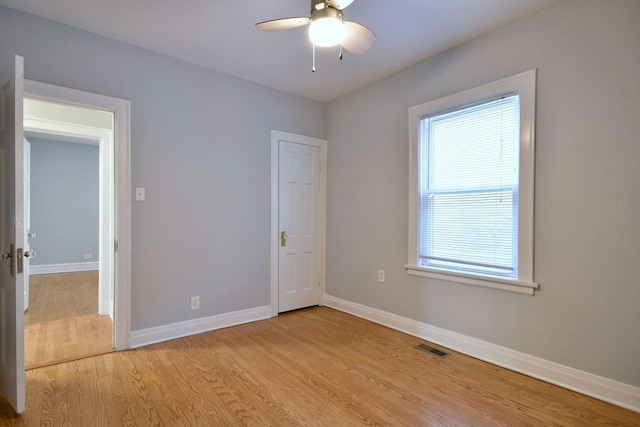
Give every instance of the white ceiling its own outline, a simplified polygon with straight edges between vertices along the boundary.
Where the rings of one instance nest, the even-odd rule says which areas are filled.
[[[328,101],[409,66],[456,45],[514,21],[559,0],[357,0],[344,11],[345,19],[358,22],[370,28],[377,36],[377,43],[365,54],[357,56],[345,52],[344,60],[339,61],[337,48],[318,49],[316,60],[317,73],[311,73],[311,45],[307,37],[306,27],[279,32],[265,33],[255,28],[255,22],[286,17],[309,16],[310,0],[45,0],[0,0],[2,5],[109,37],[281,90],[320,101]]]

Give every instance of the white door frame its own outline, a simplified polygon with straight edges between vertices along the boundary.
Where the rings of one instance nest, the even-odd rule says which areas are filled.
[[[130,183],[131,179],[130,142],[130,101],[92,93],[48,84],[29,80],[25,80],[25,97],[113,112],[115,123],[114,143],[115,179],[114,199],[115,205],[115,224],[113,248],[115,248],[114,307],[115,312],[114,339],[115,349],[119,351],[130,348],[131,248],[131,190]]]
[[[271,202],[270,229],[270,277],[271,313],[272,317],[278,316],[279,284],[279,194],[279,141],[284,140],[291,142],[318,147],[320,152],[320,174],[319,178],[320,192],[318,219],[320,223],[318,260],[319,272],[318,276],[321,284],[321,295],[325,295],[326,237],[326,174],[327,140],[273,130],[271,130],[271,182],[270,186]]]

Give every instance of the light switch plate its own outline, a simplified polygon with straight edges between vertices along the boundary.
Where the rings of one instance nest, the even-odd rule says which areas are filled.
[[[136,201],[144,201],[145,199],[145,188],[141,187],[136,187],[135,193],[135,197]]]

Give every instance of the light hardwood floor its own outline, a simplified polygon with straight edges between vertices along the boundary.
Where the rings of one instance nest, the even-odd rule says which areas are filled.
[[[21,417],[16,417],[5,403],[0,403],[0,425],[31,426],[48,425],[97,426],[238,426],[242,425],[265,426],[333,426],[378,425],[403,426],[523,425],[540,426],[640,425],[640,414],[632,412],[454,352],[447,358],[441,359],[412,348],[422,340],[328,308],[318,307],[284,314],[276,318],[179,339],[124,352],[114,353],[27,371],[27,409]]]
[[[110,317],[98,315],[98,271],[38,275],[30,276],[30,299],[29,308],[25,314],[25,367],[28,369],[112,351],[112,323]]]

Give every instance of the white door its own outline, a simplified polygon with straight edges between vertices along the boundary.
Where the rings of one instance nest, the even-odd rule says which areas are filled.
[[[16,56],[10,65],[0,72],[0,248],[2,255],[0,278],[0,391],[17,413],[22,413],[25,408],[24,343],[24,274],[20,271],[23,264],[24,222],[23,201],[23,95],[24,81],[23,74],[24,66],[22,57]]]
[[[320,152],[318,147],[283,140],[279,140],[279,202],[279,290],[278,311],[282,312],[320,304],[321,286],[319,278],[319,240]]]
[[[35,252],[30,249],[30,238],[32,235],[30,221],[31,214],[30,193],[31,161],[31,147],[29,142],[25,139],[23,139],[23,175],[24,207],[24,253],[25,255],[23,268],[24,286],[24,311],[26,312],[29,306],[29,289],[30,259],[34,256]]]

